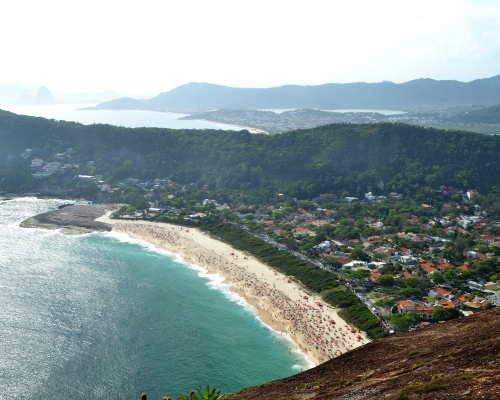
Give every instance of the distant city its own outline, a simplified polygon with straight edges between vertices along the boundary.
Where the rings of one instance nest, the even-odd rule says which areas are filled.
[[[334,112],[308,109],[288,110],[280,113],[271,111],[257,110],[245,110],[223,109],[200,113],[196,113],[181,119],[201,119],[216,122],[245,126],[261,130],[269,134],[278,134],[299,129],[308,129],[323,125],[337,123],[354,123],[400,122],[414,125],[433,126],[442,128],[470,130],[482,133],[496,133],[499,124],[475,124],[465,123],[457,119],[457,116],[474,110],[482,109],[484,107],[471,105],[469,106],[413,107],[404,112],[387,112],[374,110],[370,111]]]

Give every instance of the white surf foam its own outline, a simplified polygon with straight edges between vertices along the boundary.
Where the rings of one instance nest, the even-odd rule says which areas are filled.
[[[225,278],[222,274],[208,273],[207,269],[196,264],[192,264],[183,259],[180,254],[161,249],[144,240],[130,237],[127,233],[114,231],[108,232],[96,232],[96,234],[105,235],[121,242],[139,245],[147,250],[160,254],[165,255],[177,262],[186,266],[198,272],[198,276],[206,280],[209,287],[215,290],[219,290],[230,300],[235,302],[246,311],[252,313],[259,324],[267,329],[280,340],[285,340],[293,353],[299,356],[305,360],[307,365],[304,369],[309,369],[316,366],[311,360],[298,346],[288,333],[283,333],[274,329],[262,321],[258,316],[258,310],[237,293],[230,290],[230,284],[224,283]],[[302,365],[294,364],[299,370],[305,367]]]

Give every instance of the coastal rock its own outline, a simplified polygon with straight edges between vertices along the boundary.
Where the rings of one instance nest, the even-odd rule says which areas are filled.
[[[76,230],[81,232],[100,231],[111,231],[111,225],[99,221],[95,221],[96,218],[103,216],[106,212],[104,208],[99,207],[79,206],[70,205],[57,210],[44,213],[30,218],[22,222],[20,226],[29,228],[64,229]]]

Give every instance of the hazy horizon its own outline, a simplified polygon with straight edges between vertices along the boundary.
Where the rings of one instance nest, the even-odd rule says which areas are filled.
[[[402,1],[390,0],[379,2],[360,0],[341,2],[275,0],[271,2],[260,0],[233,2],[226,0],[201,1],[191,0],[180,3],[147,0],[140,2],[128,0],[118,3],[107,0],[94,0],[67,2],[60,0],[37,2],[33,0],[15,1],[0,4],[1,25],[0,46],[4,62],[0,76],[0,82],[19,82],[48,87],[50,91],[93,93],[115,91],[126,96],[141,97],[153,96],[189,82],[205,82],[236,87],[274,87],[288,84],[315,85],[326,83],[370,82],[390,81],[400,83],[420,78],[456,80],[464,82],[498,75],[500,68],[500,3],[490,0],[432,0]]]

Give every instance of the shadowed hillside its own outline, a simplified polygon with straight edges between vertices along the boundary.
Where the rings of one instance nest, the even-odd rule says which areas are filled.
[[[275,136],[253,135],[247,131],[233,132],[210,130],[177,130],[153,128],[132,129],[100,124],[86,126],[74,123],[22,116],[0,111],[0,170],[4,170],[3,182],[4,190],[16,191],[22,182],[28,189],[30,176],[17,176],[29,172],[28,166],[15,165],[24,149],[33,149],[32,156],[46,159],[69,148],[74,150],[72,157],[73,162],[85,163],[92,160],[97,173],[110,182],[130,177],[151,179],[164,175],[177,182],[207,184],[214,189],[260,191],[260,196],[273,196],[278,192],[300,198],[312,198],[324,192],[346,193],[362,198],[366,187],[376,189],[381,179],[387,188],[395,191],[404,190],[405,195],[418,192],[427,187],[434,188],[443,183],[459,187],[474,187],[486,192],[493,186],[500,186],[500,164],[497,159],[500,149],[500,136],[488,136],[466,132],[440,130],[400,124],[337,124],[290,132]]]
[[[146,104],[150,110],[207,110],[224,108],[241,109],[280,108],[314,108],[325,109],[348,108],[394,108],[398,110],[407,107],[430,105],[442,106],[472,104],[492,105],[500,102],[500,75],[491,78],[474,80],[468,83],[448,80],[418,79],[399,84],[391,82],[368,83],[360,82],[344,84],[332,83],[314,86],[288,85],[270,88],[238,88],[212,84],[192,82],[162,93],[155,97],[137,105],[142,108]],[[126,101],[113,103],[113,108],[131,109],[134,105]],[[97,108],[111,108],[107,103],[98,104]]]

